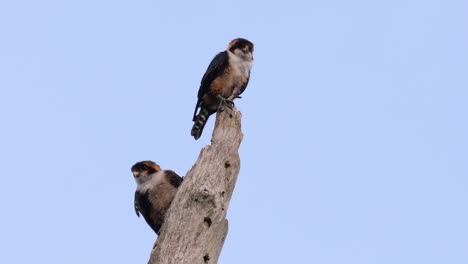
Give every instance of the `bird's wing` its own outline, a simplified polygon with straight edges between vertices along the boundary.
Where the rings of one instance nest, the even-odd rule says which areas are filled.
[[[219,75],[220,71],[221,70],[225,68],[228,64],[228,56],[227,51],[223,51],[223,52],[218,53],[212,60],[207,69],[201,81],[200,89],[199,90],[198,94],[198,98],[201,98],[204,94],[208,92],[209,87],[213,80]]]
[[[212,60],[203,76],[198,93],[198,100],[195,108],[193,120],[194,120],[198,109],[201,105],[201,99],[205,94],[209,92],[210,85],[213,81],[228,64],[228,55],[226,50],[217,54]]]
[[[135,211],[138,217],[140,217],[140,213],[142,208],[141,209],[140,201],[139,203],[140,199],[141,193],[137,191],[135,192],[134,207]]]
[[[178,188],[181,184],[183,180],[183,178],[176,174],[174,171],[170,170],[165,170],[165,174],[166,178],[171,184],[173,186],[176,188]]]
[[[153,208],[149,201],[149,197],[148,199],[149,193],[147,192],[143,193],[136,191],[135,194],[135,211],[138,217],[140,217],[140,212],[143,216],[143,217],[150,227],[159,235],[159,231],[162,224],[158,221],[156,221],[151,217],[155,216],[151,214],[157,214],[156,217],[158,219],[163,219],[163,216],[159,214],[159,212]]]

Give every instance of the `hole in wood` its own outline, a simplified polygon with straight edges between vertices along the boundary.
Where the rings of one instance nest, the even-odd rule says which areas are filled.
[[[233,118],[233,115],[231,114],[228,115],[230,116],[228,117]]]
[[[215,208],[216,206],[215,198],[220,196],[217,195],[219,194],[210,193],[207,189],[201,190],[196,191],[190,195],[191,197],[191,201],[197,204],[204,205],[208,205]]]
[[[228,161],[226,161],[224,165],[225,168],[229,168],[231,165],[232,164]]]
[[[205,263],[209,263],[208,262],[210,259],[209,255],[207,254],[205,254],[203,258],[203,259]]]
[[[205,217],[204,219],[204,223],[208,226],[206,227],[210,227],[212,223],[212,221],[210,217]]]

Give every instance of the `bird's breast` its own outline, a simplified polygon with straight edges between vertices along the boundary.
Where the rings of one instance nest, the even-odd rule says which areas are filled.
[[[247,61],[239,59],[233,59],[231,63],[232,73],[235,78],[246,78],[249,76],[252,63],[249,61]]]
[[[218,94],[226,98],[230,96],[235,89],[240,89],[248,81],[252,64],[252,61],[244,60],[232,54],[229,54],[229,64],[218,77],[216,77],[210,85],[211,93],[216,95]]]

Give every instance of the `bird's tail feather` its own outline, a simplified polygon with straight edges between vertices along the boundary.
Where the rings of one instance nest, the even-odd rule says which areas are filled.
[[[194,124],[191,131],[191,135],[195,138],[196,141],[200,137],[203,131],[205,125],[210,115],[210,113],[208,109],[204,107],[203,106],[200,110],[199,114],[194,118]]]
[[[200,99],[196,102],[198,103],[196,104],[194,112],[192,121],[195,121],[196,115],[197,117],[197,112],[198,108],[202,107],[201,103],[202,105],[202,103]]]

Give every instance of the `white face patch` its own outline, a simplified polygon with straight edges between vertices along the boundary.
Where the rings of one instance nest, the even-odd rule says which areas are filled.
[[[157,184],[162,180],[163,180],[164,174],[164,172],[165,171],[161,170],[148,176],[143,179],[137,179],[137,191],[144,192],[145,192],[149,189]],[[142,177],[144,176],[139,176]]]

